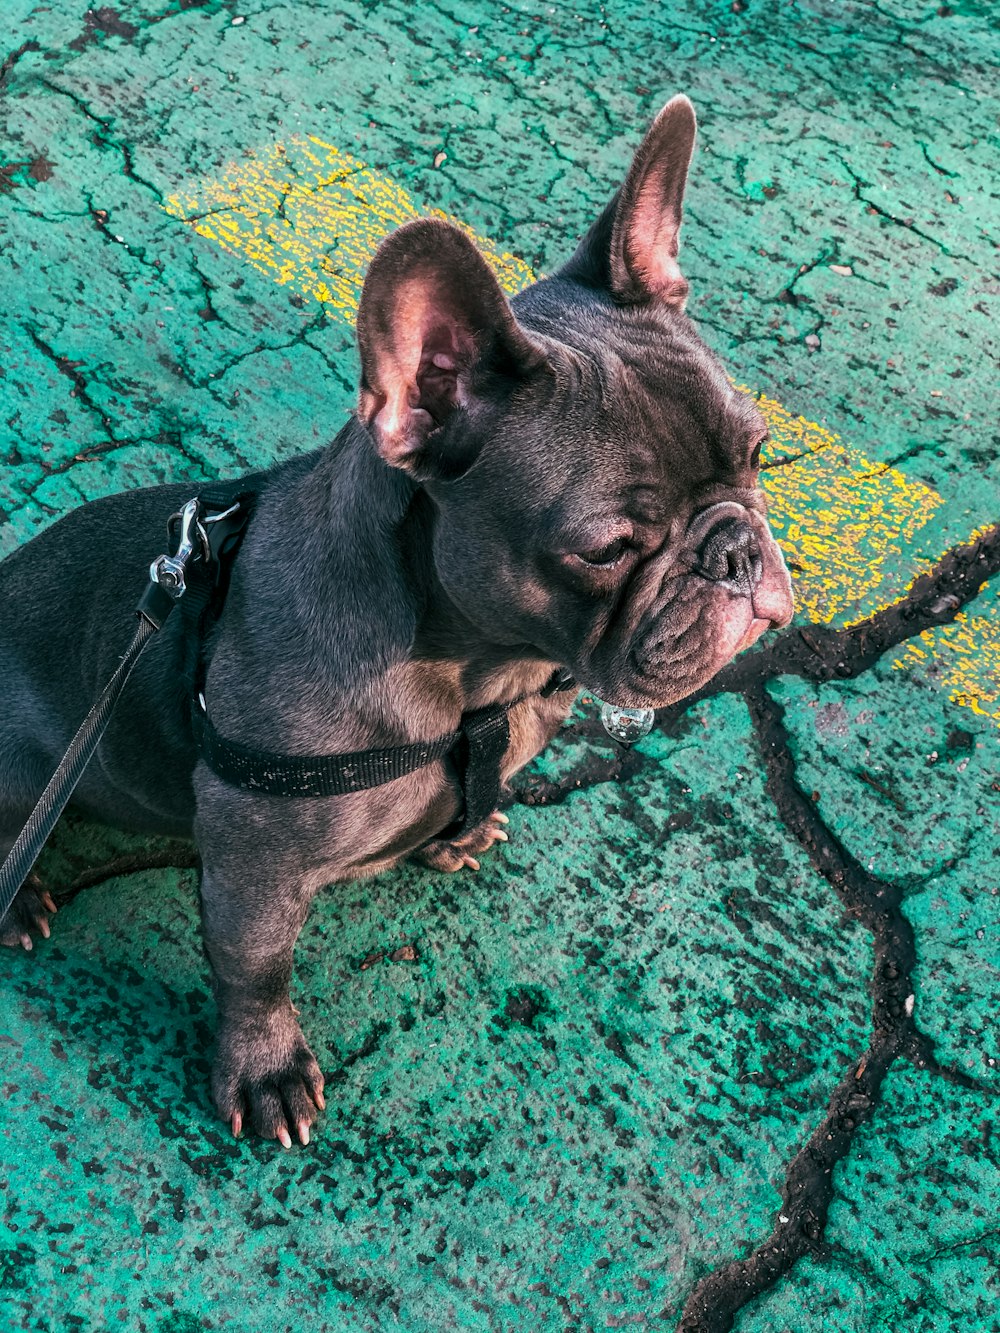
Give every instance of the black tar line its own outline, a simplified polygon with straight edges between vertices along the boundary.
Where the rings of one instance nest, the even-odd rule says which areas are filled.
[[[778,1282],[804,1254],[822,1256],[828,1209],[833,1197],[833,1168],[849,1155],[858,1129],[872,1117],[888,1070],[900,1056],[965,1088],[980,1089],[978,1081],[936,1062],[933,1039],[921,1032],[914,1017],[912,974],[917,959],[913,929],[902,910],[903,887],[873,875],[843,846],[798,784],[782,707],[767,691],[767,681],[783,674],[818,681],[854,678],[870,668],[889,650],[927,629],[950,623],[990,577],[1000,572],[1000,527],[997,523],[972,542],[952,548],[932,570],[918,578],[903,599],[848,629],[814,626],[790,630],[725,667],[702,691],[657,714],[658,725],[670,732],[695,702],[725,693],[742,693],[750,711],[767,775],[766,786],[781,819],[851,915],[872,932],[875,960],[872,981],[872,1038],[866,1051],[852,1064],[831,1095],[826,1116],[786,1168],[780,1212],[771,1235],[744,1259],[729,1262],[700,1281],[689,1296],[675,1333],[729,1333],[739,1310]],[[628,781],[646,762],[640,752],[617,747],[613,756],[592,752],[574,772],[558,783],[531,777],[513,792],[515,801],[528,806],[559,804],[575,792],[611,781]],[[57,896],[62,902],[109,878],[156,868],[197,866],[195,850],[176,847],[123,856],[82,873]],[[577,729],[597,735],[597,729],[584,722]]]
[[[900,1055],[967,1088],[980,1088],[978,1081],[937,1063],[932,1039],[920,1031],[915,1021],[912,976],[917,957],[913,929],[902,910],[903,887],[872,875],[837,839],[798,784],[782,707],[767,691],[766,680],[785,673],[819,681],[857,677],[889,650],[926,629],[952,621],[960,610],[1000,568],[1000,525],[993,526],[971,543],[951,549],[934,569],[916,580],[905,598],[855,626],[841,631],[817,626],[787,633],[762,650],[740,659],[722,671],[697,698],[725,692],[742,692],[753,721],[767,775],[767,789],[786,828],[797,838],[816,870],[829,882],[848,912],[872,933],[875,959],[872,981],[872,1035],[870,1045],[833,1091],[825,1118],[788,1166],[782,1190],[782,1206],[772,1234],[746,1258],[721,1267],[698,1283],[686,1304],[676,1333],[728,1333],[740,1308],[774,1285],[805,1254],[822,1254],[827,1213],[833,1197],[833,1167],[850,1153],[857,1129],[871,1117],[889,1069]],[[659,718],[668,727],[696,700],[685,700]]]
[[[952,548],[933,569],[915,581],[905,598],[853,627],[839,630],[817,625],[789,631],[731,663],[701,691],[658,714],[658,723],[669,733],[695,702],[724,693],[742,693],[750,711],[767,776],[766,786],[783,824],[805,850],[813,866],[831,885],[849,914],[872,933],[875,957],[871,988],[873,1008],[871,1043],[866,1051],[847,1071],[830,1098],[826,1117],[787,1166],[778,1217],[771,1235],[745,1259],[731,1261],[700,1281],[689,1297],[675,1333],[729,1333],[739,1310],[775,1284],[804,1254],[822,1255],[828,1210],[833,1197],[833,1167],[849,1155],[858,1129],[873,1115],[886,1074],[899,1056],[968,1088],[979,1089],[978,1081],[936,1062],[933,1039],[920,1031],[915,1021],[912,976],[917,957],[913,929],[902,910],[903,889],[868,872],[824,823],[813,801],[799,788],[782,706],[767,692],[766,681],[785,674],[821,682],[856,677],[874,665],[886,652],[927,629],[950,622],[1000,567],[1000,524],[968,544]],[[573,792],[610,780],[629,780],[645,763],[640,753],[616,747],[616,755],[590,754],[575,771],[559,783],[533,779],[515,794],[523,805],[559,804]],[[597,728],[583,722],[579,730],[596,734]]]
[[[81,892],[111,879],[157,869],[197,869],[201,865],[195,846],[177,841],[167,846],[120,855],[98,866],[82,870],[69,883],[56,887],[45,886],[60,907],[65,906]]]
[[[785,826],[801,843],[812,863],[833,888],[848,913],[872,932],[875,958],[872,980],[872,1037],[867,1051],[852,1065],[834,1091],[825,1118],[786,1169],[779,1217],[771,1236],[744,1260],[734,1261],[701,1280],[687,1301],[677,1333],[726,1333],[740,1308],[769,1288],[805,1254],[820,1254],[829,1206],[833,1197],[833,1167],[850,1153],[857,1130],[871,1117],[890,1067],[901,1055],[968,1088],[980,1088],[980,1083],[959,1071],[942,1069],[934,1058],[933,1041],[915,1025],[912,974],[916,961],[915,932],[902,910],[903,888],[870,874],[835,838],[797,782],[782,706],[771,698],[763,681],[744,691],[767,772],[767,789]]]

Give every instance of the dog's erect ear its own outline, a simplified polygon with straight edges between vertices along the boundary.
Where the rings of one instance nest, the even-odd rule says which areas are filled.
[[[358,417],[367,425],[385,462],[422,477],[459,461],[435,457],[435,439],[453,412],[471,407],[491,376],[520,377],[542,363],[544,358],[518,324],[493,272],[467,236],[451,224],[423,218],[401,227],[382,243],[371,263],[360,301],[357,324],[362,370]]]
[[[631,303],[658,301],[682,310],[689,289],[678,265],[679,236],[684,192],[696,134],[694,106],[680,94],[671,99],[658,114],[635,155],[625,183],[559,275],[608,291],[619,301]]]

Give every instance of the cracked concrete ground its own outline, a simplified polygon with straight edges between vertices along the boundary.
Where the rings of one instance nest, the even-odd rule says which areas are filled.
[[[0,22],[0,232],[4,352],[0,369],[0,554],[85,499],[150,482],[228,476],[321,444],[340,428],[353,397],[352,309],[368,254],[383,232],[412,215],[436,209],[474,231],[509,290],[557,264],[616,186],[644,124],[672,91],[688,92],[702,121],[683,244],[693,317],[772,422],[766,484],[801,606],[795,626],[738,663],[625,757],[611,752],[585,700],[553,748],[520,781],[509,844],[469,883],[412,868],[318,899],[298,950],[296,999],[330,1082],[329,1110],[308,1149],[287,1154],[224,1134],[207,1101],[211,1017],[188,846],[138,843],[68,818],[46,855],[45,872],[67,900],[49,943],[3,962],[3,1105],[0,1115],[0,1307],[5,1327],[41,1330],[347,1329],[592,1330],[633,1326],[746,1333],[986,1333],[999,1328],[996,1103],[1000,812],[1000,484],[996,460],[995,49],[987,3],[622,3],[610,6],[155,0],[89,9],[70,0],[7,0]]]

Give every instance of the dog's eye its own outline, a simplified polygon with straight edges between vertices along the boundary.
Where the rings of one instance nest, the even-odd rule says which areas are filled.
[[[750,457],[749,465],[752,469],[756,469],[759,465],[760,461],[762,446],[770,439],[769,435],[765,435],[755,446]]]
[[[601,548],[588,552],[579,554],[578,558],[586,564],[595,567],[609,567],[615,565],[621,558],[629,546],[628,540],[624,537],[619,537],[609,544]]]

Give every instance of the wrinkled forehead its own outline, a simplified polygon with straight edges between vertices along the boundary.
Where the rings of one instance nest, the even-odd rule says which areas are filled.
[[[747,395],[736,390],[718,358],[702,340],[691,321],[682,313],[653,308],[619,312],[610,322],[607,356],[621,364],[625,391],[647,399],[652,417],[698,430],[710,439],[719,436],[726,438],[760,421],[756,406]]]
[[[751,398],[735,389],[716,359],[686,321],[679,327],[664,326],[663,320],[621,317],[599,330],[600,335],[549,344],[549,362],[553,373],[514,406],[515,430],[529,440],[533,494],[524,498],[534,507],[580,491],[596,497],[612,493],[654,491],[669,495],[690,492],[707,483],[737,482],[755,445],[766,434],[766,424]]]

